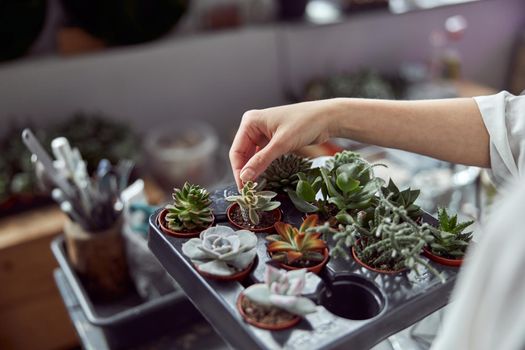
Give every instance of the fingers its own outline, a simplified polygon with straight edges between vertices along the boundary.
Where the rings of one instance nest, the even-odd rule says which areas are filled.
[[[243,183],[244,182],[257,179],[260,174],[265,171],[267,167],[271,164],[271,162],[283,154],[287,151],[278,137],[274,136],[267,145],[258,152],[253,155],[242,169],[239,176]]]
[[[252,156],[255,154],[257,146],[264,147],[268,141],[264,134],[261,130],[260,121],[258,117],[257,111],[250,111],[245,113],[230,149],[229,156],[233,173],[238,189],[242,189],[242,183],[240,175],[241,171]]]

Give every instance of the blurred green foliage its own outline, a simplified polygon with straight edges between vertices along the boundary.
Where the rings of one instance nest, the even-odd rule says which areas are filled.
[[[0,203],[15,195],[26,194],[36,194],[40,192],[37,187],[33,164],[30,159],[30,153],[22,142],[21,137],[22,130],[26,127],[30,127],[46,149],[51,153],[50,144],[52,139],[59,136],[67,137],[72,147],[77,147],[87,162],[90,173],[95,170],[100,160],[105,158],[115,164],[121,159],[131,159],[137,161],[140,154],[140,142],[138,137],[127,124],[115,121],[102,114],[96,114],[76,113],[70,118],[63,122],[55,124],[45,128],[36,128],[29,125],[20,126],[13,123],[8,126],[8,130],[0,141],[0,148],[2,152],[0,159]]]

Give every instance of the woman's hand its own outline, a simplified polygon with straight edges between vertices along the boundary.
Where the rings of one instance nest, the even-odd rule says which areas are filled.
[[[275,159],[282,155],[308,145],[322,143],[326,141],[333,135],[330,129],[337,110],[337,100],[318,101],[301,103],[259,110],[251,110],[244,114],[230,151],[229,155],[234,176],[238,187],[242,188],[242,182],[256,179],[269,165]]]

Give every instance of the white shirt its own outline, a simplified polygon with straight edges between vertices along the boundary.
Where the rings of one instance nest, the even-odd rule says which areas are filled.
[[[451,304],[445,315],[440,332],[433,345],[431,350],[525,350],[525,227],[523,218],[525,217],[525,160],[525,96],[514,96],[505,91],[495,95],[475,98],[490,136],[490,152],[492,176],[497,185],[507,185],[506,197],[501,203],[497,203],[476,247],[468,252],[464,265],[461,270],[451,300]]]

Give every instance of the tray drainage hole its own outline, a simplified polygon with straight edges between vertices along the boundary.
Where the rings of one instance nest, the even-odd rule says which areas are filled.
[[[332,283],[332,288],[330,289],[323,287],[320,294],[320,303],[328,310],[337,316],[353,320],[364,320],[374,317],[380,313],[384,306],[384,298],[376,286],[365,280],[361,280],[356,278],[352,278],[347,280],[337,280]]]

